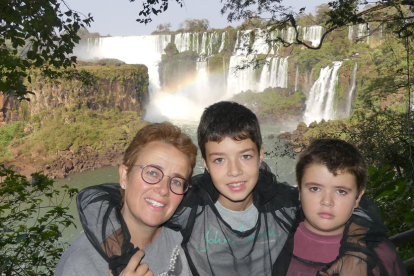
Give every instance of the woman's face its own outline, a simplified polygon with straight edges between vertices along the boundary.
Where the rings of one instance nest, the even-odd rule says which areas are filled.
[[[133,166],[130,170],[129,176],[127,173],[127,166],[121,165],[119,169],[121,187],[125,190],[124,203],[122,210],[122,214],[129,228],[134,227],[135,229],[152,228],[157,228],[171,217],[182,200],[183,195],[177,195],[172,192],[169,187],[170,177],[179,176],[188,179],[191,170],[189,160],[187,156],[172,145],[157,141],[149,143],[141,150],[134,165],[151,165],[161,169],[164,173],[164,177],[158,184],[149,184],[144,181],[141,176],[142,169],[138,166]]]

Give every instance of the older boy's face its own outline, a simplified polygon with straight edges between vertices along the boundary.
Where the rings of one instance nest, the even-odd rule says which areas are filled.
[[[218,201],[225,207],[231,210],[238,211],[242,211],[252,204],[252,191],[257,183],[259,172],[259,167],[263,157],[263,149],[258,152],[257,146],[250,138],[240,141],[236,141],[228,137],[219,142],[212,142],[210,141],[206,143],[206,160],[203,159],[204,166],[208,169],[212,178],[214,185],[220,193]]]
[[[357,186],[355,177],[348,173],[343,173],[339,172],[336,176],[329,172],[325,165],[314,164],[306,169],[301,182],[300,198],[305,216],[305,224],[308,229],[315,233],[323,235],[331,235],[340,234],[343,232],[345,225],[352,213],[354,208],[358,207],[359,202],[363,192],[357,197]]]

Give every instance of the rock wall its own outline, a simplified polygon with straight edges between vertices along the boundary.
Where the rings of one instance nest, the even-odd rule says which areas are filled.
[[[26,120],[28,116],[32,116],[46,109],[51,109],[63,106],[69,108],[79,108],[83,106],[95,110],[100,110],[104,108],[115,109],[122,111],[137,111],[140,115],[145,113],[145,106],[149,99],[148,84],[148,71],[145,65],[123,65],[119,66],[87,66],[79,67],[79,69],[94,74],[96,81],[94,85],[88,86],[83,85],[79,80],[60,80],[57,82],[46,81],[38,72],[32,72],[32,83],[28,85],[28,89],[35,93],[28,96],[29,102],[20,102],[12,96],[0,94],[0,123],[4,122],[8,123],[19,120]]]
[[[34,91],[33,95],[28,96],[30,101],[19,101],[12,96],[0,94],[0,126],[16,121],[29,121],[35,116],[45,110],[51,110],[64,107],[69,110],[86,109],[97,111],[105,110],[134,111],[143,116],[145,112],[145,107],[149,99],[148,86],[149,82],[147,66],[141,65],[126,65],[112,66],[86,66],[78,68],[92,74],[96,80],[93,85],[86,86],[77,80],[60,80],[56,82],[47,81],[38,74],[32,72],[32,83],[28,85],[29,91]],[[124,133],[119,141],[114,141],[113,145],[108,148],[99,150],[87,145],[59,150],[53,154],[52,162],[45,161],[51,154],[36,156],[36,160],[43,162],[36,162],[33,156],[36,150],[32,149],[27,154],[14,153],[12,159],[5,160],[7,165],[13,165],[15,170],[27,176],[34,172],[42,170],[49,178],[65,178],[69,173],[91,170],[108,165],[117,165],[121,163],[124,149],[134,133]],[[143,123],[137,122],[137,127]],[[13,143],[8,146],[13,148]]]

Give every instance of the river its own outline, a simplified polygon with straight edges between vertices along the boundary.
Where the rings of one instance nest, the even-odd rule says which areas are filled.
[[[55,185],[59,187],[66,184],[71,187],[75,187],[80,190],[89,186],[105,183],[118,183],[118,167],[107,166],[93,171],[89,171],[70,175],[68,178],[56,180]],[[295,183],[294,168],[296,160],[286,157],[275,157],[265,154],[264,156],[264,160],[270,167],[273,173],[274,173],[278,176],[278,180],[282,182],[287,182],[291,185]],[[282,146],[283,142],[276,138],[280,133],[287,131],[293,131],[294,127],[285,126],[261,125],[261,129],[263,140],[264,153],[269,153],[274,150],[276,146]],[[63,233],[63,241],[70,243],[78,236],[82,229],[79,220],[76,208],[75,198],[70,204],[70,212],[74,217],[77,228],[71,227],[66,229]],[[195,144],[197,143],[196,134],[197,125],[193,124],[186,124],[174,123],[177,125],[185,132],[190,135]],[[197,156],[197,162],[194,170],[194,174],[202,173],[204,169],[201,160],[200,151]],[[269,138],[269,136],[274,136],[274,138]],[[68,203],[69,199],[66,199],[66,203]]]

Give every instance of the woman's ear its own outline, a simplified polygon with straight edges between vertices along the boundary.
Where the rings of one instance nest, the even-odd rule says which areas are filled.
[[[119,179],[120,185],[122,189],[125,189],[127,184],[127,167],[125,165],[121,165],[119,168]]]
[[[354,207],[355,208],[357,208],[359,205],[359,203],[362,197],[365,192],[365,189],[363,189],[360,193],[356,200]]]

